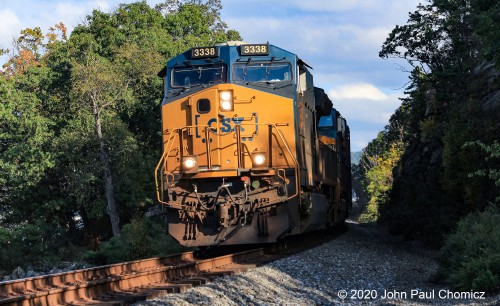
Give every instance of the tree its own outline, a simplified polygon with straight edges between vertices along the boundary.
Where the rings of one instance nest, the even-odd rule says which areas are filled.
[[[94,119],[95,133],[99,146],[99,156],[104,172],[105,191],[107,202],[107,213],[109,214],[112,226],[113,236],[119,236],[121,231],[119,223],[120,218],[116,202],[111,165],[107,153],[102,126],[102,119],[104,114],[108,109],[115,108],[118,103],[129,98],[129,84],[109,61],[97,55],[91,51],[88,51],[84,63],[75,62],[73,66],[73,89],[75,93],[75,99],[83,102],[84,107],[89,108]]]
[[[44,48],[43,39],[44,37],[40,28],[36,26],[34,29],[28,28],[21,31],[21,35],[14,43],[14,51],[7,63],[3,65],[4,70],[3,73],[6,76],[12,76],[22,74],[31,66],[35,66],[40,65],[40,58]],[[2,50],[2,53],[8,54],[9,50]]]
[[[43,177],[46,170],[54,166],[54,160],[48,149],[53,134],[51,130],[53,122],[41,114],[42,101],[38,99],[35,93],[15,90],[19,79],[7,79],[0,77],[0,174],[0,204],[5,214],[12,211],[11,203],[20,198],[26,189],[36,186]]]
[[[17,244],[9,247],[17,253],[5,256],[16,260],[0,260],[7,265],[30,260],[40,262],[49,255],[59,256],[58,252],[73,244],[96,248],[100,242],[120,233],[120,226],[130,221],[133,216],[139,215],[153,202],[154,186],[152,171],[161,152],[160,114],[159,109],[163,88],[162,79],[156,75],[168,58],[194,45],[205,45],[240,37],[236,31],[228,29],[220,19],[218,1],[191,1],[179,2],[178,11],[166,12],[151,7],[144,1],[122,5],[108,14],[95,9],[68,37],[66,27],[60,23],[49,29],[45,36],[39,28],[23,30],[10,51],[1,49],[0,54],[8,54],[10,58],[0,75],[0,197],[0,248],[8,249],[11,239],[18,239]],[[173,34],[183,22],[181,15],[193,18],[194,30],[173,38]]]
[[[105,136],[102,131],[102,126],[118,117],[125,121],[130,129],[143,144],[144,156],[152,159],[147,164],[152,165],[157,158],[150,152],[155,152],[160,146],[161,140],[157,131],[161,123],[157,109],[162,87],[161,79],[157,78],[156,74],[164,63],[166,58],[182,51],[189,46],[198,44],[204,45],[228,38],[225,31],[227,26],[220,20],[218,1],[205,4],[191,2],[179,4],[175,11],[171,11],[163,17],[159,9],[151,9],[145,1],[120,5],[116,11],[108,14],[96,10],[87,19],[86,24],[78,26],[71,35],[69,42],[77,62],[72,63],[74,100],[71,104],[78,106],[81,97],[91,106],[95,123],[96,136],[99,143],[100,162],[103,166],[108,213],[115,215],[113,207],[117,205],[112,195],[121,182],[115,182],[112,172],[117,172],[118,161],[110,164],[108,155],[113,151],[120,151],[113,147],[106,147]],[[176,29],[183,28],[185,17],[189,17],[191,29],[174,37]],[[117,213],[112,219],[113,234],[117,232]],[[231,36],[239,36],[236,31],[228,32]],[[121,181],[126,181],[128,177],[120,177]]]
[[[395,27],[384,43],[379,55],[384,58],[396,56],[406,59],[414,68],[410,76],[411,82],[407,89],[408,97],[403,100],[402,122],[406,128],[405,149],[400,164],[396,169],[389,203],[381,210],[381,219],[386,221],[393,232],[439,244],[460,218],[471,212],[484,209],[489,201],[493,201],[498,188],[484,176],[469,176],[485,169],[493,169],[487,155],[478,149],[463,144],[475,142],[490,144],[497,138],[498,132],[497,116],[499,104],[492,101],[500,89],[498,79],[498,56],[491,50],[498,50],[498,34],[495,27],[500,26],[498,16],[500,8],[497,2],[478,0],[430,0],[418,6],[415,12],[410,13],[407,24]]]

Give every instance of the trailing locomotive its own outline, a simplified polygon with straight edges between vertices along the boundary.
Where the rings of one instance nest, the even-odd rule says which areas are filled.
[[[320,229],[344,222],[351,209],[350,137],[348,125],[322,89],[314,87],[311,67],[292,53],[270,44],[249,44],[238,42],[229,42],[213,46],[193,48],[171,59],[159,74],[164,80],[165,94],[161,105],[163,144],[163,153],[155,171],[158,201],[167,207],[168,233],[184,246],[202,246],[277,242],[281,237]]]

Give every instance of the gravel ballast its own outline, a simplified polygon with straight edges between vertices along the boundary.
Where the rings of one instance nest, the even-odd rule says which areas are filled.
[[[456,292],[443,285],[433,284],[429,280],[438,266],[434,259],[436,252],[420,244],[407,242],[385,234],[376,226],[356,224],[350,221],[346,233],[327,243],[241,274],[223,277],[209,284],[191,289],[184,293],[167,295],[153,300],[141,302],[135,305],[317,305],[350,304],[419,305],[438,304],[461,305],[495,305],[500,303],[500,296],[483,298],[480,292]]]

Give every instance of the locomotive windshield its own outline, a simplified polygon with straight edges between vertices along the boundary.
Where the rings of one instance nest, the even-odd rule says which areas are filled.
[[[171,86],[175,88],[189,88],[195,86],[202,85],[209,85],[225,83],[227,80],[227,68],[222,64],[214,64],[216,65],[204,66],[197,66],[187,67],[173,68],[172,73],[171,82]]]
[[[272,83],[277,82],[290,81],[292,78],[291,66],[287,63],[259,62],[257,63],[238,63],[233,66],[233,80],[237,82],[268,82]]]

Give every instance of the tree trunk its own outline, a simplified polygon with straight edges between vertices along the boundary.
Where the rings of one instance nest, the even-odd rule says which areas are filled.
[[[99,144],[99,155],[101,163],[104,169],[105,190],[107,202],[107,212],[110,217],[112,228],[113,233],[114,237],[122,235],[121,234],[119,223],[119,216],[117,208],[113,186],[113,182],[111,170],[108,158],[105,149],[105,145],[102,132],[101,123],[98,105],[96,101],[93,101],[93,113],[95,120],[95,124],[96,132]]]

